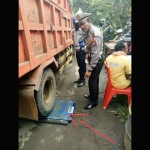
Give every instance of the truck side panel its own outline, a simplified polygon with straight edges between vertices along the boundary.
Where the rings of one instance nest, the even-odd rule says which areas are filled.
[[[18,21],[19,27],[18,37],[19,43],[19,78],[21,77],[35,68],[47,60],[50,59],[72,44],[71,27],[72,27],[71,14],[72,16],[71,8],[67,0],[19,0],[19,17],[18,15],[19,23]]]

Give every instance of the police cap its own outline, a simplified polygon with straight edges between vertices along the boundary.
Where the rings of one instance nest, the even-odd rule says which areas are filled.
[[[80,23],[82,21],[83,22],[87,20],[92,13],[78,13],[76,16],[77,19]]]
[[[115,32],[118,33],[122,33],[124,31],[121,29],[119,29]]]

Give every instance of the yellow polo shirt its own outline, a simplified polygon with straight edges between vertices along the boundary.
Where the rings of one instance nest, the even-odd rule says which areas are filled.
[[[128,87],[130,85],[131,81],[132,80],[127,80],[125,76],[125,74],[131,74],[131,57],[130,57],[123,55],[119,54],[121,55],[112,55],[114,54],[110,55],[106,58],[106,61],[110,69],[110,77],[112,86],[119,89],[124,89]]]

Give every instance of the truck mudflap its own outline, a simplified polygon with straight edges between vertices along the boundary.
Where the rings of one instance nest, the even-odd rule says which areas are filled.
[[[25,118],[33,120],[37,120],[38,122],[38,112],[36,104],[34,97],[34,91],[35,87],[33,86],[20,86],[19,89],[19,117],[21,118]]]

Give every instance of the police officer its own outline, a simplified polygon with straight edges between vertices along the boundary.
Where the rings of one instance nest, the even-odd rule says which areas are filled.
[[[110,37],[110,24],[108,20],[105,20],[104,27],[105,25],[105,27],[102,33],[103,33],[103,42],[108,42]]]
[[[102,27],[104,25],[105,19],[106,18],[103,18],[99,20],[100,22],[100,26]]]
[[[74,83],[78,83],[78,87],[80,87],[84,85],[85,83],[84,75],[85,75],[86,70],[85,55],[86,54],[85,51],[85,35],[83,31],[79,28],[78,20],[74,17],[72,17],[73,23],[75,27],[72,31],[72,34],[74,43],[73,47],[74,45],[74,51],[76,51],[76,57],[79,69],[78,68],[79,76],[80,76],[79,79],[75,80]],[[74,52],[73,53],[74,55]]]
[[[89,103],[83,108],[86,109],[90,109],[96,106],[97,106],[98,97],[99,91],[99,75],[100,73],[104,62],[101,56],[102,56],[103,46],[103,36],[99,29],[93,25],[92,25],[91,21],[89,17],[92,14],[90,13],[80,13],[75,17],[78,19],[80,28],[81,28],[84,33],[85,31],[86,39],[86,57],[84,58],[88,59],[89,63],[88,62],[87,70],[84,77],[86,78],[89,77],[88,83],[89,89],[89,94],[91,95],[85,95],[85,97],[90,99]]]
[[[118,41],[122,40],[123,39],[123,35],[122,34],[123,30],[122,29],[118,29],[116,32],[117,34],[115,38],[113,40],[117,42]]]
[[[103,32],[109,28],[110,28],[110,24],[108,20],[105,20],[103,25],[102,28],[102,32]]]

